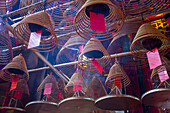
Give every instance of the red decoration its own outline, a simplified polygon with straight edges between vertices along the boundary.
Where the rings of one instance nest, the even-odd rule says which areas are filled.
[[[81,91],[82,89],[82,80],[80,79],[75,79],[74,82],[73,91]]]
[[[90,26],[92,30],[101,31],[102,32],[106,32],[105,25],[104,14],[100,14],[92,12],[90,12]]]
[[[132,4],[133,9],[134,8],[138,7],[138,2],[136,2]]]
[[[117,86],[120,90],[121,88],[121,75],[116,75],[115,80],[115,86]]]
[[[170,17],[169,17],[166,19],[169,25],[170,25]]]
[[[133,39],[132,33],[129,34],[130,38],[130,41],[134,40]]]
[[[17,83],[18,81],[19,75],[15,75],[17,76],[12,77],[12,82],[11,86],[10,91],[16,88],[17,87]]]
[[[19,99],[23,98],[22,97],[23,91],[25,89],[21,88],[17,88],[14,95],[14,98]]]
[[[57,93],[57,98],[61,99],[62,95],[62,91],[60,89]]]
[[[93,61],[92,62],[93,64],[97,69],[100,73],[102,76],[103,70],[102,66],[97,62],[97,61],[93,56],[92,59]]]

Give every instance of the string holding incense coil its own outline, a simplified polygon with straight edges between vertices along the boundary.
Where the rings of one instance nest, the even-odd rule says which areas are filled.
[[[15,26],[14,31],[15,36],[19,36],[22,37],[22,40],[20,40],[23,44],[27,43],[28,44],[30,38],[31,32],[36,32],[42,30],[41,38],[40,41],[40,45],[37,47],[35,47],[36,50],[40,52],[48,52],[53,50],[57,47],[58,43],[58,41],[53,29],[50,16],[45,12],[44,11],[40,11],[42,12],[35,13],[31,15],[29,15],[21,21]],[[28,46],[27,44],[26,46]]]
[[[109,40],[109,39],[113,38],[112,35],[117,33],[122,27],[124,23],[124,16],[120,9],[109,0],[104,0],[106,1],[100,0],[87,0],[83,6],[81,8],[76,15],[75,19],[74,20],[74,26],[75,30],[79,36],[80,35],[83,38],[90,40],[92,37],[95,38],[99,39],[101,41]],[[91,30],[90,25],[90,12],[98,13],[103,14],[104,14],[105,26],[106,32]]]

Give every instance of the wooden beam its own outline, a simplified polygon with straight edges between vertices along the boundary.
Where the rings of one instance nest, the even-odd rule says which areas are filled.
[[[134,52],[126,52],[122,53],[114,54],[110,55],[111,58],[121,57],[122,56],[130,55]],[[74,61],[76,62],[70,62],[61,64],[53,65],[53,67],[59,67],[66,66],[73,65],[78,63],[78,61]],[[50,69],[50,67],[40,67],[42,68],[32,69],[28,70],[28,72],[33,72],[47,69]],[[136,51],[139,52],[143,52],[147,50],[139,50],[141,51]],[[107,57],[109,56],[105,56],[103,57]]]

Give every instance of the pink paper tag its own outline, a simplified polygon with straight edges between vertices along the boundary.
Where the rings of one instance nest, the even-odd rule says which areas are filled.
[[[167,71],[168,70],[164,70],[164,71],[158,73],[161,83],[162,82],[167,81],[165,80],[169,79],[169,77]]]
[[[82,89],[82,80],[80,79],[75,79],[74,82],[73,91],[81,91]]]
[[[80,45],[79,49],[79,53],[82,53],[83,49],[83,45]]]
[[[103,70],[103,69],[101,65],[97,62],[98,61],[94,59],[96,58],[92,57],[93,62],[92,60],[93,65],[97,68],[97,69],[100,73],[102,76]]]
[[[105,25],[104,14],[94,13],[95,12],[90,12],[90,26],[92,30],[101,31],[102,32],[106,32]]]
[[[27,49],[28,48],[29,49],[40,45],[41,35],[42,34],[42,30],[39,30],[41,31],[31,32],[29,41]]]
[[[44,95],[46,95],[51,94],[52,84],[53,83],[47,83],[45,84]]]
[[[148,60],[150,68],[151,69],[155,68],[161,65],[162,65],[161,59],[157,48],[154,49],[146,53],[147,55]]]

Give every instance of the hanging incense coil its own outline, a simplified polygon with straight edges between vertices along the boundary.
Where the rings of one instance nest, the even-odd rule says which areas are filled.
[[[167,68],[167,71],[170,71],[170,62],[167,58],[166,60],[166,57],[161,57],[162,61],[162,65],[157,67],[152,70],[151,77],[151,81],[153,77],[159,73],[165,71]]]
[[[124,18],[123,14],[120,9],[109,0],[104,0],[106,1],[100,0],[87,0],[83,6],[81,8],[77,14],[74,20],[74,24],[75,30],[77,33],[79,35],[84,38],[88,40],[90,40],[92,37],[97,38],[101,41],[108,40],[112,38],[113,33],[116,34],[122,27],[124,23]],[[98,13],[103,14],[104,14],[105,24],[105,26],[106,32],[91,30],[90,25],[90,12]]]
[[[107,49],[109,51],[113,51],[112,45],[117,42],[115,42],[118,38],[122,38],[120,37],[127,35],[131,33],[136,33],[137,32],[137,28],[138,30],[141,24],[141,21],[138,22],[125,22],[122,28],[118,33],[113,39],[110,43]]]
[[[55,77],[51,74],[49,76],[49,73],[41,83],[37,89],[37,91],[39,94],[43,93],[43,92],[45,88],[45,84],[48,83],[52,83],[51,93],[50,96],[52,101],[56,101],[57,97],[57,91],[59,90],[57,81],[56,81]]]
[[[10,38],[7,31],[3,30],[5,31],[0,32],[0,45],[1,43],[0,50],[0,63],[1,65],[5,65],[11,61],[13,57],[12,45],[11,44]]]
[[[82,82],[82,86],[81,87],[83,88],[81,88],[83,92],[84,93],[87,89],[86,83],[85,82],[80,72],[81,71],[78,71],[74,73],[67,84],[65,88],[67,89],[70,94],[70,97],[72,94],[72,97],[74,93],[73,89],[74,85],[74,80],[77,79],[81,80]]]
[[[77,35],[73,35],[73,37],[72,35],[60,50],[57,55],[56,59],[56,63],[59,64],[70,62],[72,62],[78,59],[79,49],[81,45],[85,45],[87,41],[87,40],[84,39]],[[78,64],[73,64],[75,65],[71,65],[60,67],[57,68],[67,75],[70,76],[76,71],[77,65]]]
[[[65,34],[72,32],[73,32],[74,29],[72,23],[68,21],[70,20],[68,19],[64,19],[58,24],[59,28],[57,29],[55,29],[55,33],[60,35]],[[58,45],[61,46],[61,45],[62,44]],[[65,38],[65,37],[64,36],[64,38]],[[64,44],[63,43],[63,45],[64,45]]]
[[[18,0],[1,0],[0,3],[0,9],[5,9],[10,8],[16,4]]]
[[[62,93],[62,97],[64,98],[68,97],[68,92],[66,88],[64,87],[66,86],[64,80],[62,79],[58,79],[58,87],[59,89]]]
[[[14,29],[15,29],[14,32],[15,36],[19,36],[23,38],[24,39],[20,41],[24,44],[29,42],[31,32],[35,32],[41,30],[42,30],[41,38],[40,43],[41,44],[37,47],[35,47],[37,51],[44,52],[52,51],[53,50],[57,47],[58,43],[57,38],[54,32],[53,28],[49,15],[45,12],[41,11],[43,12],[39,12],[28,16],[18,23]]]
[[[24,80],[28,80],[29,78],[29,76],[25,61],[24,57],[22,56],[17,56],[15,57],[14,57],[12,61],[5,66],[0,72],[0,78],[1,78],[6,81],[8,81],[12,80],[12,76],[14,76],[18,74],[21,76],[19,77],[26,79]]]
[[[161,33],[155,28],[149,24],[147,23],[143,24],[142,24],[138,30],[138,31],[131,45],[130,50],[136,57],[141,58],[146,58],[146,57],[145,53],[152,50],[152,49],[157,48],[159,50],[159,54],[162,55],[166,54],[169,50],[170,52],[169,45],[168,47],[169,43],[167,37]],[[139,51],[141,52],[138,52]]]
[[[76,14],[81,7],[85,2],[85,0],[74,0],[74,2],[70,4],[68,8],[63,12],[63,17],[64,19],[60,22],[59,27],[59,28],[61,32],[61,34],[70,33],[68,32],[73,32],[74,31],[74,27],[73,22],[74,24],[73,20],[74,22],[74,16],[75,18]]]
[[[22,88],[23,90],[23,94],[28,95],[26,96],[30,96],[30,94],[27,82],[25,79],[21,79],[19,80],[18,80],[17,84],[17,88]]]
[[[106,79],[105,83],[106,87],[111,89],[115,86],[115,82],[120,79],[120,84],[122,89],[123,88],[129,85],[130,84],[130,80],[126,73],[120,65],[119,63],[115,63],[110,69],[108,77]]]
[[[103,96],[107,95],[107,93],[104,86],[103,85],[99,78],[95,77],[94,76],[90,83],[87,89],[86,93],[88,97],[96,99]]]
[[[95,58],[98,62],[103,68],[107,66],[110,63],[111,59],[109,54],[105,48],[104,48],[102,44],[98,39],[93,38],[89,40],[86,44],[81,54],[80,54],[78,59],[79,63],[78,65],[80,69],[82,69],[88,71],[96,71],[96,67],[92,64],[92,58]]]
[[[142,13],[147,13],[158,10],[159,9],[160,11],[161,7],[163,10],[163,7],[167,7],[166,4],[168,4],[168,1],[156,0],[157,1],[153,0],[129,0],[128,3],[125,4],[125,10],[127,15],[138,15]]]
[[[158,77],[159,73],[163,72],[167,72],[168,75],[170,72],[170,62],[167,58],[162,56],[161,58],[162,62],[162,65],[159,66],[153,69],[151,75],[151,79],[153,83],[154,87],[158,88],[165,87],[170,87],[169,83],[170,85],[170,83],[169,79],[163,82],[160,82],[159,75]]]

